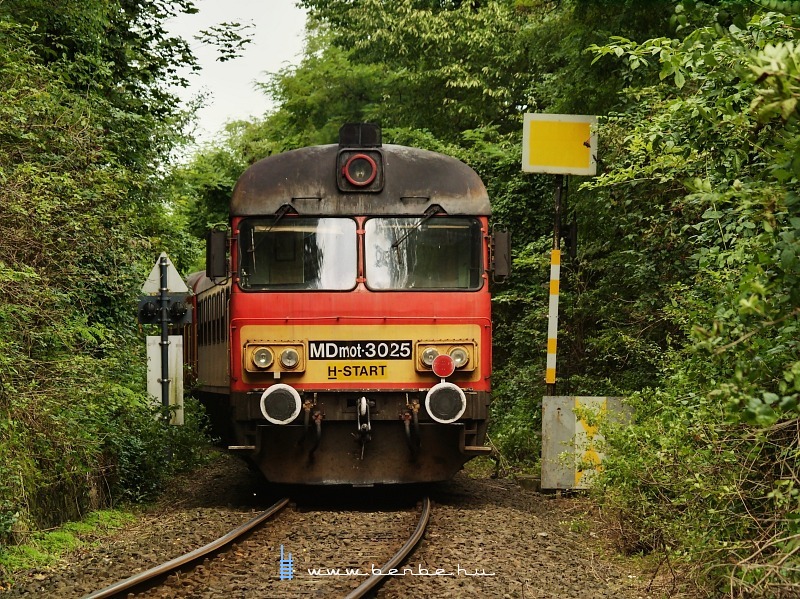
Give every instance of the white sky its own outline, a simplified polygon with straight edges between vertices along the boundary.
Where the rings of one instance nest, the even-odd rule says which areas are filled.
[[[193,15],[182,15],[168,24],[170,32],[188,40],[203,70],[198,74],[188,74],[190,87],[176,91],[182,99],[187,100],[207,91],[206,105],[198,112],[198,127],[196,134],[199,142],[208,141],[229,121],[262,116],[270,107],[269,99],[255,88],[254,82],[266,80],[266,72],[274,72],[286,66],[300,62],[304,40],[305,12],[295,6],[295,0],[196,0],[195,4],[199,12]],[[243,48],[242,56],[234,60],[218,62],[216,49],[193,39],[200,31],[223,22],[234,22],[253,25],[245,31],[254,40]]]

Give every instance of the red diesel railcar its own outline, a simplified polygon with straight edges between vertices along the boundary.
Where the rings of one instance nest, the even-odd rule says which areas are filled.
[[[421,149],[381,144],[379,129],[371,124],[344,125],[338,145],[308,147],[265,158],[246,170],[235,186],[230,205],[230,231],[210,232],[206,272],[190,276],[196,317],[187,342],[201,398],[225,443],[256,465],[269,480],[281,483],[366,485],[447,480],[472,457],[490,452],[484,445],[490,399],[491,339],[490,274],[507,274],[508,237],[489,233],[490,204],[484,185],[474,171],[456,159]]]

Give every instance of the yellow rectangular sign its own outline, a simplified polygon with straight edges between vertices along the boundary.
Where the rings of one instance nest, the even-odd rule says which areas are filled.
[[[540,173],[584,175],[596,175],[597,141],[597,116],[552,114],[524,114],[524,121],[522,160],[522,168],[523,172]]]

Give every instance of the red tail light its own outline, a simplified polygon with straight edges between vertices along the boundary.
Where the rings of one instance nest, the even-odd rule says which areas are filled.
[[[433,360],[432,367],[433,372],[439,377],[444,379],[452,375],[455,370],[455,364],[453,358],[446,354],[439,355]]]

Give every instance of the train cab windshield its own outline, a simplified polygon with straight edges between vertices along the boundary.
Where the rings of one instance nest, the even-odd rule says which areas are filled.
[[[438,217],[432,218],[399,217],[395,218],[372,218],[365,222],[365,266],[367,287],[376,290],[423,290],[446,289],[473,290],[481,287],[481,227],[477,219],[462,217]]]
[[[346,218],[318,218],[293,217],[284,219],[246,219],[240,227],[240,286],[247,290],[348,290],[355,287],[357,271],[356,221]]]
[[[367,287],[372,290],[478,290],[482,284],[481,224],[477,219],[466,217],[438,217],[427,219],[416,217],[374,217],[366,220],[364,227],[364,273]],[[350,290],[355,288],[358,275],[357,222],[350,218],[325,218],[290,217],[283,219],[247,219],[242,222],[239,233],[240,284],[243,290]]]

